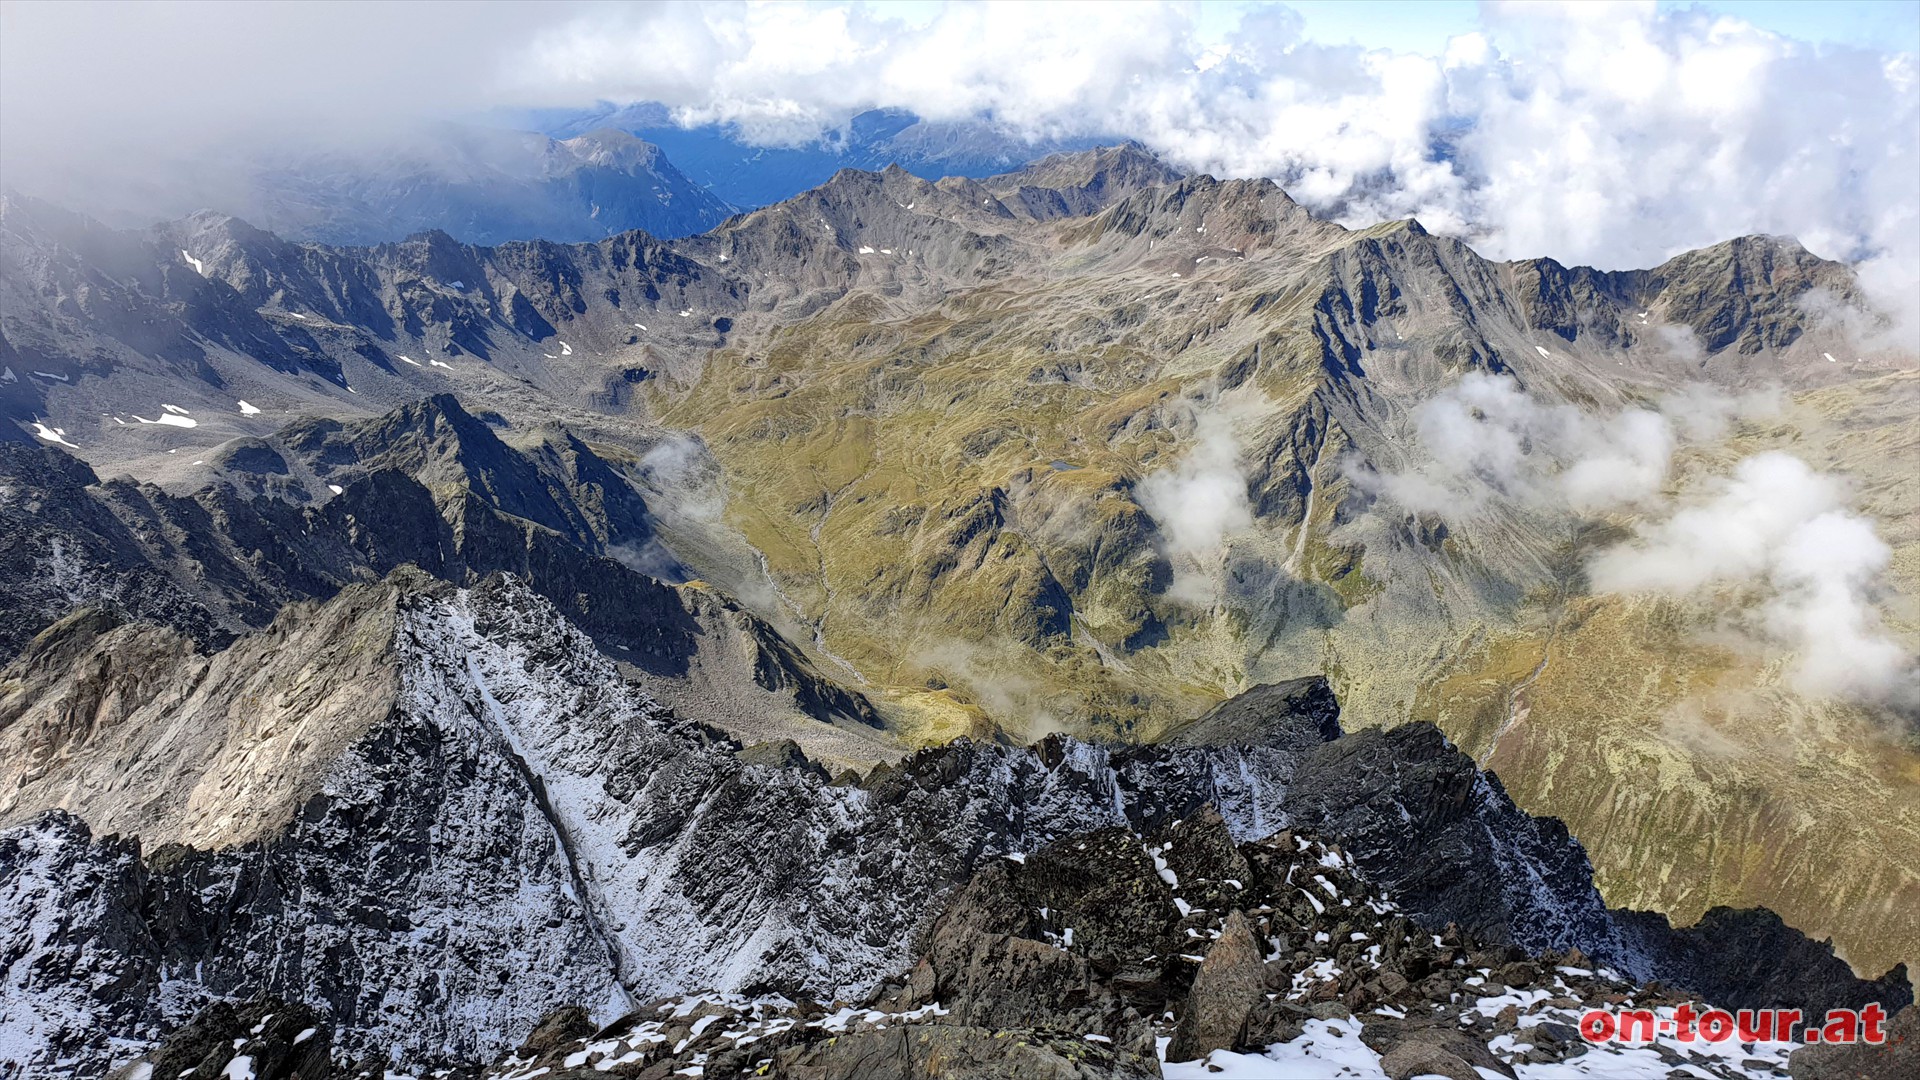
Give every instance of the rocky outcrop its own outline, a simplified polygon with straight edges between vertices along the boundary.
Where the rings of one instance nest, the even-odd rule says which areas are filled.
[[[1166,1052],[1168,1060],[1185,1061],[1206,1057],[1217,1049],[1232,1049],[1243,1042],[1252,1010],[1265,999],[1264,968],[1265,950],[1256,944],[1244,913],[1236,909],[1229,914],[1200,965],[1181,1014],[1181,1018]]]
[[[84,464],[57,447],[0,443],[0,656],[11,656],[51,623],[82,605],[172,627],[203,649],[221,648],[245,630],[263,628],[287,602],[328,599],[350,583],[374,580],[405,564],[459,584],[502,570],[519,575],[593,637],[599,648],[662,681],[686,679],[701,653],[751,657],[726,669],[738,681],[750,680],[802,718],[879,727],[878,717],[865,697],[828,679],[774,628],[728,603],[684,594],[629,565],[635,553],[657,549],[645,501],[620,472],[574,436],[555,430],[525,451],[508,446],[488,424],[444,394],[366,422],[308,421],[237,449],[226,464],[241,485],[219,484],[185,497],[121,478],[101,484]],[[669,555],[645,561],[656,573],[674,564]]]
[[[126,800],[111,784],[81,783],[75,766],[115,732],[112,714],[4,730],[31,745],[42,806],[61,805],[0,838],[0,919],[20,929],[0,971],[10,1038],[39,1070],[55,1058],[104,1063],[114,1039],[150,1040],[211,998],[268,995],[309,1004],[331,1017],[342,1054],[392,1047],[416,1063],[494,1060],[555,1004],[573,1002],[610,1016],[654,997],[704,991],[814,999],[886,997],[899,1009],[948,1009],[973,1031],[1084,1025],[1137,1062],[1151,1047],[1136,1019],[1184,1007],[1194,982],[1186,956],[1235,908],[1247,914],[1256,944],[1276,934],[1269,908],[1329,939],[1343,973],[1365,949],[1350,921],[1367,905],[1350,884],[1368,866],[1426,868],[1395,879],[1401,939],[1454,923],[1486,927],[1486,940],[1528,951],[1575,946],[1627,975],[1664,959],[1624,949],[1563,831],[1521,814],[1428,728],[1330,737],[1323,690],[1310,684],[1261,698],[1279,706],[1239,744],[1111,748],[1057,737],[1027,748],[961,741],[917,754],[854,785],[828,783],[816,768],[741,762],[737,744],[661,709],[627,681],[550,604],[519,580],[497,576],[463,591],[414,571],[287,617],[282,634],[336,620],[329,636],[385,658],[395,690],[348,743],[296,770],[252,774],[245,763],[280,760],[313,738],[296,723],[245,727],[167,684],[222,685],[190,668],[158,672],[136,730],[211,749],[158,788],[215,793],[247,779],[249,805],[290,807],[276,826],[236,836],[193,833],[194,847],[94,838],[81,820]],[[239,665],[264,687],[291,686],[296,669],[338,663],[323,649],[289,647]],[[1251,843],[1293,823],[1344,837],[1338,859],[1286,837]],[[1254,1004],[1247,1029],[1285,1031],[1298,1016]],[[1222,976],[1199,989],[1201,1002],[1239,1001],[1240,976]],[[912,1051],[882,1019],[871,1035],[881,1058]],[[1238,1006],[1227,1002],[1192,1039],[1218,1040]],[[943,896],[964,883],[959,901],[936,923]],[[1396,971],[1411,984],[1429,974],[1416,966]],[[924,958],[891,992],[885,980]]]
[[[256,1080],[323,1080],[343,1074],[332,1059],[331,1034],[327,1019],[306,1006],[268,999],[237,1006],[218,1000],[199,1012],[190,1023],[168,1035],[161,1047],[144,1061],[108,1073],[108,1080],[134,1080],[142,1076],[173,1077],[252,1077]]]
[[[799,1080],[1042,1077],[1116,1080],[1220,1072],[1262,1076],[1383,1075],[1401,1080],[1430,1076],[1475,1080],[1565,1069],[1598,1076],[1638,1076],[1673,1070],[1721,1080],[1793,1076],[1902,1076],[1914,1010],[1902,1011],[1889,1027],[1894,1046],[1799,1050],[1789,1041],[1708,1044],[1663,1033],[1647,1043],[1586,1042],[1575,1027],[1588,1008],[1646,1009],[1669,1022],[1688,997],[1599,968],[1578,953],[1533,955],[1447,927],[1437,934],[1420,927],[1368,882],[1341,848],[1292,829],[1257,842],[1235,844],[1220,816],[1204,811],[1148,836],[1117,827],[1062,836],[1038,850],[986,861],[928,929],[917,965],[858,1000],[821,1003],[805,995],[691,995],[656,999],[596,1029],[578,1005],[547,1012],[514,1051],[493,1062],[451,1067],[495,1080],[750,1074]]]

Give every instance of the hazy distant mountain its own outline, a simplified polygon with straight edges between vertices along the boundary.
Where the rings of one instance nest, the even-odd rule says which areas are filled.
[[[396,149],[391,156],[366,152],[274,162],[257,170],[251,204],[232,211],[284,236],[340,244],[378,243],[437,228],[465,242],[487,244],[534,238],[566,242],[594,239],[634,229],[669,238],[702,232],[725,219],[733,208],[677,169],[657,147],[619,130],[602,127],[559,140],[529,132],[446,126]]]
[[[676,126],[664,105],[645,103],[628,106],[605,105],[584,112],[555,112],[536,117],[531,125],[560,139],[605,127],[628,131],[661,147],[687,175],[737,206],[759,206],[778,202],[824,182],[841,168],[879,170],[893,163],[924,179],[958,176],[981,178],[1005,173],[1020,165],[1057,152],[1087,149],[1114,139],[1022,140],[981,121],[946,123],[927,121],[899,109],[872,110],[853,117],[845,128],[798,147],[750,146],[738,133],[722,125]]]
[[[614,128],[583,130],[561,138],[503,127],[445,123],[413,128],[401,134],[312,138],[297,149],[270,142],[198,156],[185,154],[163,167],[102,186],[86,174],[39,177],[23,185],[24,193],[68,205],[113,226],[140,227],[206,210],[239,217],[288,239],[346,245],[371,245],[438,229],[464,242],[491,245],[513,240],[585,241],[638,229],[666,238],[707,231],[735,209],[678,170],[656,146]]]

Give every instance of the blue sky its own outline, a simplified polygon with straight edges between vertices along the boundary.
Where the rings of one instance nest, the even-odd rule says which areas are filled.
[[[1349,43],[1428,54],[1440,53],[1448,37],[1477,29],[1481,5],[1473,0],[1299,0],[1286,4],[1303,15],[1306,37],[1324,44]],[[1800,40],[1862,46],[1920,48],[1920,3],[1897,0],[1826,0],[1822,2],[1792,2],[1788,0],[1731,0],[1717,3],[1658,3],[1662,11],[1697,8],[1736,17],[1763,29]],[[1258,4],[1213,4],[1202,23],[1231,22],[1236,10]]]

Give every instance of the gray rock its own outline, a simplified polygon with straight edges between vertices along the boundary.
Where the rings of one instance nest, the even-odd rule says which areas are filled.
[[[1235,910],[1226,920],[1219,937],[1208,950],[1187,999],[1186,1006],[1167,1052],[1168,1061],[1187,1061],[1201,1058],[1217,1049],[1230,1049],[1243,1044],[1249,1014],[1264,995],[1263,962],[1259,945],[1255,941],[1245,915]]]

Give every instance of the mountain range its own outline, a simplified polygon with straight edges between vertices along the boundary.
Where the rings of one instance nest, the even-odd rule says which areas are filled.
[[[486,122],[433,122],[398,130],[313,138],[297,149],[272,139],[169,160],[99,196],[86,175],[33,176],[32,191],[79,201],[92,216],[120,225],[139,226],[213,206],[288,239],[336,245],[373,245],[436,229],[467,243],[491,245],[514,240],[588,241],[638,229],[666,239],[704,232],[740,209],[776,203],[826,181],[842,167],[879,169],[896,163],[925,178],[996,175],[1055,152],[1093,147],[1091,140],[1023,142],[984,122],[933,123],[894,109],[860,113],[840,128],[798,145],[759,145],[736,130],[713,124],[683,127],[657,104],[492,117]]]
[[[1155,1067],[1155,1039],[1236,1054],[1313,1037],[1383,1059],[1428,1037],[1387,1023],[1513,992],[1520,1011],[1669,984],[1726,1005],[1901,1001],[1920,936],[1920,768],[1899,696],[1799,684],[1777,640],[1743,637],[1755,582],[1679,597],[1599,587],[1595,558],[1652,535],[1670,502],[1782,450],[1852,478],[1857,505],[1883,529],[1888,592],[1920,587],[1915,370],[1877,339],[1851,270],[1779,237],[1742,237],[1629,273],[1488,259],[1409,220],[1353,230],[1314,218],[1272,183],[1185,176],[1124,145],[1062,154],[983,178],[844,169],[816,188],[687,236],[465,244],[440,231],[364,248],[291,241],[219,213],[124,232],[19,195],[0,203],[0,705],[0,918],[20,931],[0,961],[0,1054],[40,1069],[187,1062],[256,1036],[291,1063],[311,1025],[337,1060],[520,1073],[707,1066],[753,1043],[659,1034],[698,1009],[715,1031],[787,1033],[766,1059],[791,1075],[853,1075],[927,1037],[963,1058],[1017,1030],[1052,1075],[1136,1075]],[[1276,979],[1262,1020],[1245,994],[1226,1033],[1203,1034],[1215,983]],[[1343,876],[1304,908],[1274,877],[1305,850]],[[1633,494],[1574,484],[1595,457],[1646,478]],[[1446,1054],[1515,1065],[1513,1027]],[[1070,906],[1087,881],[1111,883],[1118,907]],[[1189,869],[1157,868],[1211,820]],[[1316,921],[1366,895],[1366,926]],[[1366,953],[1356,934],[1408,946],[1406,961]],[[1910,650],[1917,629],[1895,604],[1885,627]],[[320,1018],[279,1036],[269,1013]],[[1010,888],[1041,915],[996,908]]]
[[[646,103],[622,106],[608,104],[585,110],[559,110],[518,119],[536,129],[562,139],[605,128],[627,132],[662,148],[686,174],[727,202],[747,209],[777,203],[825,182],[842,168],[878,171],[893,164],[930,181],[952,176],[981,178],[1002,174],[1044,157],[1093,149],[1102,142],[1094,138],[1021,140],[989,121],[928,121],[900,109],[873,109],[852,116],[844,125],[793,145],[762,145],[723,123],[682,125],[664,105]]]

